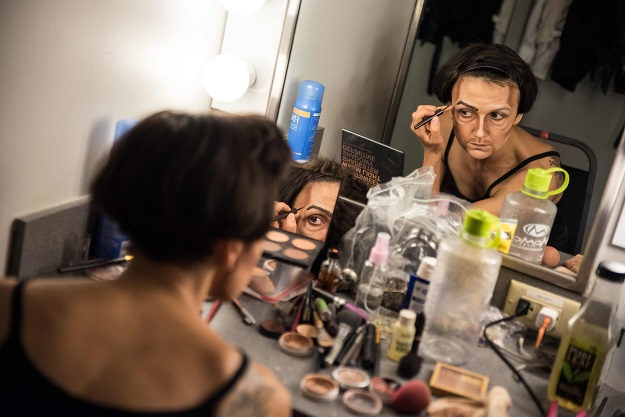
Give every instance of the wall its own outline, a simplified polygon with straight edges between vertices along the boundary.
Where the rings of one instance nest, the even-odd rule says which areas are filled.
[[[216,0],[52,0],[3,0],[0,4],[0,159],[0,271],[5,271],[11,221],[16,217],[66,202],[86,193],[89,180],[99,159],[110,145],[115,121],[123,117],[137,118],[164,108],[194,111],[208,111],[211,99],[202,91],[199,81],[199,69],[206,60],[219,52],[226,14]]]
[[[568,92],[551,80],[539,80],[539,96],[530,113],[524,116],[521,124],[580,140],[592,148],[597,158],[598,168],[586,229],[587,238],[600,201],[614,156],[614,143],[620,135],[625,123],[625,95],[615,93],[611,90],[605,96],[596,84],[587,77],[577,87],[575,92]],[[440,104],[435,96],[428,96],[426,92],[427,80],[434,48],[432,44],[423,44],[418,40],[415,45],[408,75],[390,145],[405,152],[406,156],[405,172],[408,173],[421,166],[423,155],[422,148],[410,128],[411,115],[419,104]],[[516,50],[523,34],[526,18],[532,2],[518,1],[505,43]],[[453,55],[459,49],[446,38],[440,63]]]

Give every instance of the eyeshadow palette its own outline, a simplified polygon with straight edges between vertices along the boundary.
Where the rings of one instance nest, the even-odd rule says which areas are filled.
[[[324,246],[324,242],[308,238],[302,235],[288,232],[283,230],[272,228],[267,233],[263,242],[263,257],[277,260],[292,265],[301,267],[308,271]]]

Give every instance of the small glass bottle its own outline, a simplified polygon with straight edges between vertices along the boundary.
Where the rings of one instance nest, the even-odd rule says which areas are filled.
[[[387,352],[388,358],[396,362],[400,361],[404,356],[410,352],[413,344],[415,333],[415,328],[416,314],[413,310],[402,309],[399,313],[399,319],[394,323],[392,331],[391,345]]]
[[[575,412],[589,409],[609,346],[611,335],[611,314],[620,294],[620,286],[625,278],[625,266],[619,262],[601,262],[596,271],[597,280],[591,293],[578,312],[569,320],[565,334],[559,346],[555,361],[550,376],[547,393],[550,401],[557,400],[559,406]]]
[[[358,290],[356,297],[356,305],[363,308],[369,313],[374,313],[381,305],[384,285],[385,283],[389,250],[390,234],[383,232],[379,232],[377,236],[375,245],[371,250],[369,258],[364,264],[359,281]]]
[[[341,272],[341,268],[339,264],[339,259],[340,253],[338,249],[333,248],[328,250],[326,259],[321,263],[318,281],[318,285],[320,289],[333,293],[336,293]]]

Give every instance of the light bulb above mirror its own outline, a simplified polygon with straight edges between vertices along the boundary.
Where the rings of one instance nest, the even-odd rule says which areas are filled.
[[[260,9],[267,0],[218,0],[224,9],[230,13],[237,15],[249,15],[254,13]]]
[[[254,67],[248,62],[236,56],[221,54],[210,59],[204,68],[202,75],[202,82],[205,92],[215,100],[225,102],[231,102],[237,100],[243,96],[246,92],[256,81],[256,72]]]

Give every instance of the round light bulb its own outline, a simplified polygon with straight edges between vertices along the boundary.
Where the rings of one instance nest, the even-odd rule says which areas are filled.
[[[235,101],[243,96],[249,87],[253,85],[256,79],[256,73],[254,67],[246,61],[235,56],[229,55],[217,55],[209,60],[203,71],[202,78],[203,87],[209,96],[218,101],[227,102]]]
[[[267,0],[219,0],[223,8],[230,13],[238,15],[249,15],[254,13],[260,9]]]

